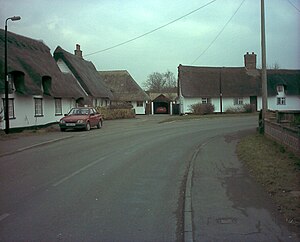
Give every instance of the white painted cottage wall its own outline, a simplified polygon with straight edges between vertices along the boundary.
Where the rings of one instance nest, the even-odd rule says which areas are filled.
[[[75,100],[71,98],[67,99],[67,98],[62,99],[62,115],[55,115],[55,100],[53,97],[45,96],[35,96],[43,99],[43,117],[35,117],[35,111],[34,96],[28,96],[20,95],[16,94],[10,94],[9,97],[14,99],[14,110],[15,118],[9,120],[10,128],[15,128],[28,127],[42,125],[46,125],[46,124],[58,122],[62,116],[70,110],[70,109],[76,105]],[[0,122],[0,129],[5,129],[5,121]],[[3,108],[3,101],[1,104],[1,108]],[[4,98],[4,95],[1,96]]]
[[[285,96],[286,98],[286,105],[278,105],[277,102],[277,97],[281,97],[283,95],[279,96],[268,97],[268,109],[273,110],[300,110],[300,96]],[[191,112],[190,105],[198,103],[202,101],[202,99],[200,98],[187,98],[181,97],[180,100],[181,112],[183,113],[187,113]],[[224,113],[228,108],[232,108],[239,107],[239,105],[234,105],[234,98],[224,98],[223,96],[222,103],[223,107],[222,108]],[[215,112],[220,112],[220,100],[217,98],[213,98],[212,97],[211,102],[215,107]],[[262,99],[261,97],[257,97],[257,111],[261,110],[262,108]],[[250,104],[250,97],[244,97],[243,100],[243,104]]]
[[[277,102],[277,96],[275,97],[269,97],[268,100],[268,109],[273,110],[300,110],[300,96],[285,96],[286,100],[286,105],[278,105]]]
[[[190,113],[192,112],[191,107],[191,105],[195,104],[200,103],[202,102],[202,98],[188,98],[180,97],[180,101],[181,111],[183,113]],[[234,102],[234,98],[224,98],[223,96],[222,101],[222,111],[224,112],[229,108],[233,108],[238,107],[243,105],[235,105]],[[215,110],[214,112],[220,112],[220,99],[218,98],[211,98],[210,101],[213,106],[214,104]],[[243,100],[243,104],[250,104],[250,97],[244,97]]]
[[[142,115],[146,114],[146,104],[145,100],[143,103],[143,107],[139,107],[138,108],[137,103],[136,101],[132,101],[131,104],[133,106],[132,110],[133,109],[135,110],[135,114]]]
[[[226,112],[229,108],[233,108],[233,109],[241,107],[246,104],[250,104],[250,97],[243,97],[243,104],[239,105],[235,104],[234,101],[235,103],[235,98],[224,98],[222,99],[223,103],[223,112]]]

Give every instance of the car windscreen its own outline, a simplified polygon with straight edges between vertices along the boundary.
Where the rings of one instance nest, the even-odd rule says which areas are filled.
[[[89,113],[89,109],[74,109],[70,110],[70,111],[68,115],[88,115]]]

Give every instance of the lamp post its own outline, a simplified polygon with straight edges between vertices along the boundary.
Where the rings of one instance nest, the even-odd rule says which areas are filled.
[[[5,69],[4,73],[5,87],[5,133],[8,134],[9,132],[9,115],[8,92],[9,92],[8,87],[9,86],[8,79],[7,61],[7,24],[8,20],[17,21],[21,19],[21,17],[19,16],[12,16],[14,17],[10,17],[5,20],[5,58],[4,63]]]

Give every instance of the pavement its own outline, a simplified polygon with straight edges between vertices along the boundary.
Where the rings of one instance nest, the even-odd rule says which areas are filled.
[[[236,146],[241,136],[246,135],[244,131],[222,136],[218,136],[201,145],[197,151],[197,155],[194,160],[193,172],[192,199],[194,241],[246,241],[300,241],[295,231],[291,233],[291,227],[288,228],[286,223],[274,204],[270,198],[260,185],[255,182],[243,165],[238,159],[236,153]],[[299,237],[299,230],[297,232]]]
[[[35,131],[24,131],[20,133],[14,133],[8,134],[0,133],[0,157],[19,152],[39,146],[44,145],[73,137],[74,135],[70,133],[61,133],[57,131],[51,131],[49,132],[45,129],[34,132]]]

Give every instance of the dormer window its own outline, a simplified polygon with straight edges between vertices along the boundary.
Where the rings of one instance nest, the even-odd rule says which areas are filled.
[[[15,91],[21,94],[24,94],[26,91],[24,79],[24,73],[22,72],[15,71],[10,74],[11,78],[11,82],[10,87],[11,88],[13,89],[9,89]]]
[[[284,85],[277,85],[277,92],[279,93],[283,93],[284,91]]]
[[[47,76],[43,76],[42,79],[42,83],[41,90],[42,90],[44,94],[49,95],[51,95],[51,77]]]

